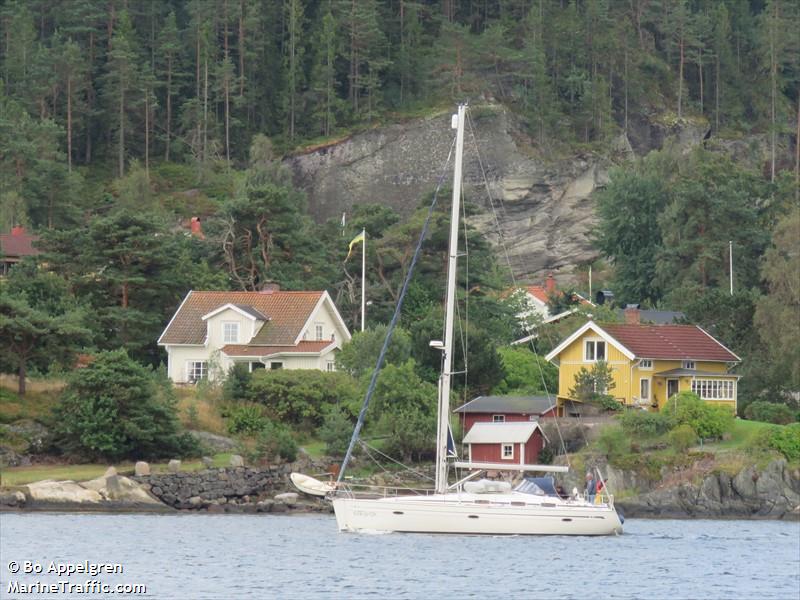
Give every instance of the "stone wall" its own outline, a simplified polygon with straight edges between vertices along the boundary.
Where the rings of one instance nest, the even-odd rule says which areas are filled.
[[[289,467],[284,465],[260,468],[243,467],[212,469],[202,471],[156,474],[134,477],[136,481],[144,485],[151,494],[167,505],[179,509],[209,509],[213,507],[236,506],[258,506],[270,508],[274,505],[273,496],[282,492],[289,492],[294,489],[289,479]]]

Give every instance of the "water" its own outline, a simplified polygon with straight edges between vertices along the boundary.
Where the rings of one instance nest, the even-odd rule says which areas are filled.
[[[513,598],[604,599],[609,598],[800,599],[800,524],[762,521],[627,520],[624,536],[599,538],[454,536],[404,534],[362,535],[338,533],[332,515],[269,516],[263,515],[130,515],[3,513],[0,519],[0,599],[9,597],[9,581],[84,584],[87,579],[110,584],[145,584],[148,592],[142,597],[172,599],[201,598]],[[123,574],[77,575],[10,575],[8,562],[38,562],[45,571],[50,563],[76,563],[85,561],[122,563]],[[38,597],[107,597],[111,595],[50,594]]]

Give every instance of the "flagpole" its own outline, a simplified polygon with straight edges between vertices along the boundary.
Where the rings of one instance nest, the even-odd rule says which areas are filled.
[[[365,228],[362,231],[363,240],[362,245],[362,283],[361,306],[361,332],[365,330],[365,283],[366,263],[366,233]]]

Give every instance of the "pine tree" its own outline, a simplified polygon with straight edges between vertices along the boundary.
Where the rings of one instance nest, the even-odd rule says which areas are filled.
[[[176,95],[179,87],[174,81],[176,73],[180,72],[181,67],[182,49],[174,11],[170,11],[163,26],[158,34],[156,56],[156,75],[160,80],[164,90],[165,120],[164,126],[165,138],[164,160],[169,162],[172,140],[173,104],[173,99]]]
[[[131,22],[127,12],[123,11],[120,15],[113,32],[106,70],[105,81],[105,90],[109,116],[116,113],[115,125],[117,136],[117,147],[118,175],[123,177],[125,170],[126,146],[126,128],[129,124],[129,111],[134,100],[133,96],[135,88],[138,82],[139,71],[138,67],[140,63],[134,43],[134,34]]]

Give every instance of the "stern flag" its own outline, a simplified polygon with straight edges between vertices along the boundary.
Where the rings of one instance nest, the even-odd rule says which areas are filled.
[[[362,232],[355,237],[349,244],[349,249],[348,254],[345,260],[345,263],[349,259],[352,253],[354,246],[359,243],[363,243],[365,239],[365,232],[363,229]]]

